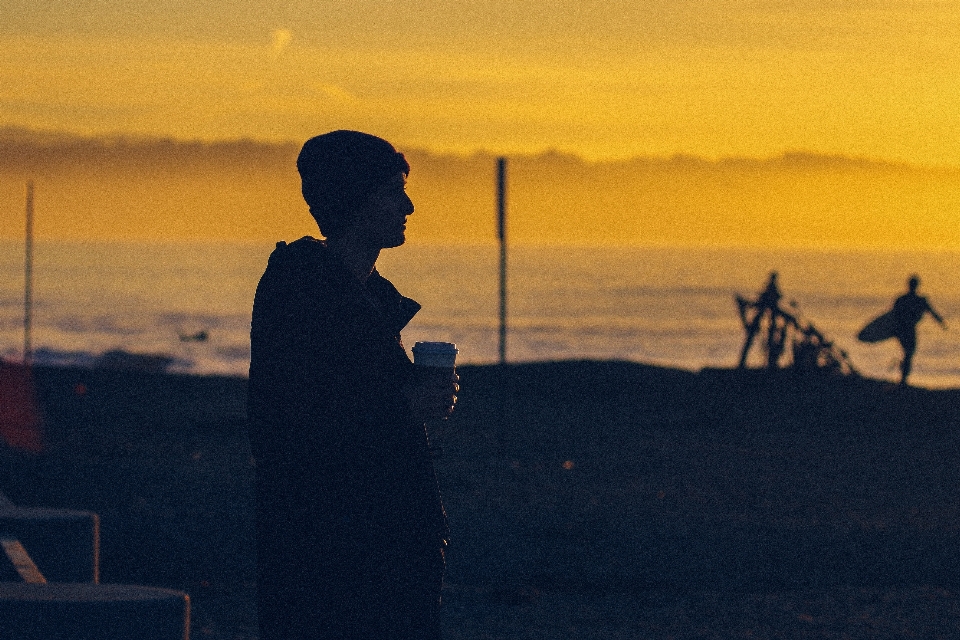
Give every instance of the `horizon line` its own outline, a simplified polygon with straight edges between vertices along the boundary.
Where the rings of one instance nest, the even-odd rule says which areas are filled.
[[[775,252],[792,253],[796,252],[811,253],[880,253],[884,254],[899,253],[960,253],[960,247],[925,247],[921,246],[901,247],[877,246],[815,246],[796,244],[781,245],[747,244],[702,244],[632,243],[536,242],[521,241],[509,244],[512,249],[602,250],[621,249],[626,250],[707,251]],[[261,246],[271,246],[278,242],[276,238],[268,239],[192,237],[174,238],[148,238],[144,237],[110,238],[49,237],[36,237],[35,243],[127,245],[209,245],[213,244]],[[429,240],[409,240],[401,246],[392,249],[440,248],[495,249],[500,245],[496,240],[486,241],[444,242]],[[0,236],[0,244],[10,244],[23,245],[23,238]],[[288,243],[298,238],[279,238]]]
[[[666,154],[637,154],[624,156],[593,157],[579,152],[548,146],[539,149],[517,153],[500,152],[483,147],[463,151],[418,145],[406,145],[394,144],[407,153],[420,153],[440,159],[447,158],[463,160],[504,157],[516,159],[566,159],[590,165],[625,164],[636,162],[655,162],[680,164],[720,166],[741,163],[759,163],[790,162],[794,164],[816,163],[930,170],[960,170],[960,163],[924,163],[854,154],[800,149],[786,149],[767,155],[746,155],[742,154],[710,156],[682,151]],[[0,146],[7,144],[28,144],[40,148],[52,148],[82,144],[92,144],[102,147],[121,146],[148,147],[160,144],[190,147],[209,147],[256,146],[280,149],[287,147],[297,150],[304,142],[290,139],[274,139],[245,136],[214,138],[183,138],[172,135],[148,134],[132,132],[83,133],[66,129],[38,128],[16,124],[0,124]]]

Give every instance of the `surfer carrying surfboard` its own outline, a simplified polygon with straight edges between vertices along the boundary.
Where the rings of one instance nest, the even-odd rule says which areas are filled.
[[[926,297],[916,294],[921,279],[916,275],[912,275],[908,281],[908,292],[898,297],[894,303],[892,311],[893,319],[893,333],[901,345],[904,355],[901,365],[901,384],[905,384],[912,367],[912,361],[917,345],[917,326],[925,314],[928,313],[946,330],[946,323],[939,313],[930,305]]]

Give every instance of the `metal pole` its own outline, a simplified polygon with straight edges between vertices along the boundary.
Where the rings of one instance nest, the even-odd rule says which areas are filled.
[[[506,335],[507,331],[506,324],[507,285],[506,206],[506,167],[507,161],[504,156],[497,159],[497,197],[498,219],[498,237],[500,245],[500,280],[499,299],[500,305],[499,328],[499,364],[506,364]]]
[[[24,309],[24,331],[23,364],[29,366],[32,361],[32,335],[33,277],[33,229],[34,207],[34,187],[32,179],[27,181],[26,204],[25,257]]]

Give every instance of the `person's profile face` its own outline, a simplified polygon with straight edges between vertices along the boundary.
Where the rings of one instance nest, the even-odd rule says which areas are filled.
[[[401,171],[377,188],[368,198],[359,215],[355,231],[365,242],[378,248],[390,248],[400,246],[405,242],[406,218],[414,212],[414,206],[405,190],[406,178]]]

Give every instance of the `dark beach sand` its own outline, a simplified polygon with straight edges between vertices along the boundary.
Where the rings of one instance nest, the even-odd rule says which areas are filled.
[[[525,365],[461,367],[462,395],[455,417],[449,422],[438,470],[453,534],[444,599],[448,639],[541,638],[959,638],[960,628],[960,391],[905,389],[877,381],[729,371],[686,372],[622,362],[563,362]],[[252,470],[244,423],[244,379],[38,368],[35,377],[46,430],[47,451],[37,456],[0,448],[0,488],[19,505],[91,509],[101,514],[102,581],[175,587],[189,592],[193,600],[193,638],[255,638]]]

